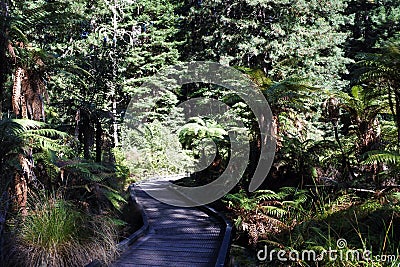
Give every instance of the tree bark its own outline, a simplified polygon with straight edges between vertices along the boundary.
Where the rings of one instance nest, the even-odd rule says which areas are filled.
[[[102,136],[103,132],[101,123],[97,117],[96,126],[96,162],[100,163],[102,160]]]
[[[113,59],[112,68],[112,88],[111,99],[112,103],[113,125],[113,133],[114,145],[116,148],[119,144],[118,134],[117,113],[117,102],[116,98],[117,84],[116,86],[117,80],[117,57],[116,53],[117,43],[118,18],[117,9],[118,5],[118,1],[114,0],[114,5],[112,10],[113,14],[113,21],[112,19],[113,27],[113,32],[112,55],[112,61]]]
[[[27,214],[27,194],[28,190],[27,179],[30,176],[31,172],[31,166],[25,156],[21,154],[18,155],[18,156],[20,167],[21,165],[22,171],[18,171],[15,173],[14,180],[14,192],[15,196],[14,201],[14,205],[17,210],[21,212],[22,216],[26,216]]]
[[[7,74],[9,70],[9,68],[7,56],[8,40],[7,35],[8,35],[7,31],[8,29],[7,24],[9,14],[8,11],[8,1],[4,0],[0,2],[1,15],[0,16],[0,63],[1,61],[0,68],[0,119],[2,119],[2,108],[3,108],[2,104],[4,92],[4,88],[7,77]]]
[[[395,103],[396,117],[395,115],[397,130],[397,141],[399,145],[400,143],[400,97],[398,93],[396,91],[395,96]]]
[[[346,170],[346,168],[349,173],[349,174],[353,180],[356,178],[351,167],[351,165],[345,152],[342,145],[339,137],[338,128],[338,121],[334,119],[332,119],[331,122],[333,126],[334,130],[334,134],[336,142],[337,142],[342,155],[342,158],[345,171]]]

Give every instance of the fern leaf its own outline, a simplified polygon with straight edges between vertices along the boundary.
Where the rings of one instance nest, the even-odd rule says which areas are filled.
[[[367,154],[368,157],[367,158],[364,162],[364,164],[368,164],[385,163],[390,163],[398,165],[400,162],[400,156],[398,153],[386,151],[373,151]]]
[[[287,210],[285,210],[281,208],[273,206],[261,206],[262,210],[267,214],[276,218],[280,218],[284,217],[287,213]]]

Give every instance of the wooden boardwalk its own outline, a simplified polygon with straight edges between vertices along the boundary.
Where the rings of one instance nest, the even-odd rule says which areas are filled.
[[[221,217],[210,209],[204,208],[188,208],[172,206],[161,202],[150,197],[143,189],[147,187],[156,190],[164,181],[153,181],[134,186],[131,190],[135,196],[136,200],[142,207],[144,215],[145,224],[148,224],[147,230],[132,244],[126,247],[125,251],[117,260],[113,266],[117,267],[134,266],[180,266],[189,267],[202,266],[206,267],[217,266],[223,266],[229,249],[230,233],[230,225]],[[181,201],[185,201],[183,197]]]

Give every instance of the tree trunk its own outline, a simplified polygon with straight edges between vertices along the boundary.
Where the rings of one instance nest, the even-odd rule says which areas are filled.
[[[113,132],[114,146],[117,147],[119,145],[118,134],[117,114],[117,103],[115,97],[116,96],[113,96],[112,103],[113,125]]]
[[[79,139],[83,145],[84,158],[86,159],[90,159],[90,148],[92,147],[94,140],[94,128],[92,125],[91,120],[91,116],[90,111],[89,111],[85,109],[81,108],[79,112],[77,124],[78,124],[78,130],[76,130],[77,135],[78,133]]]
[[[15,196],[14,201],[14,206],[17,210],[21,212],[22,216],[26,216],[27,214],[27,194],[28,190],[27,181],[30,175],[32,170],[31,169],[32,166],[30,165],[28,160],[21,154],[18,155],[18,156],[20,167],[21,165],[22,171],[18,171],[15,173],[14,180],[14,192]]]
[[[117,85],[117,57],[116,53],[117,43],[118,18],[117,9],[118,5],[118,1],[114,0],[114,5],[112,10],[113,14],[113,21],[112,19],[113,27],[113,32],[112,55],[112,61],[113,59],[112,68],[112,86],[111,99],[112,103],[113,125],[113,133],[114,145],[116,148],[119,144],[118,135],[117,112],[117,101],[116,97]]]
[[[400,144],[400,98],[398,93],[396,93],[395,96],[395,103],[396,117],[395,115],[397,130],[397,134],[398,144]]]
[[[4,92],[4,88],[7,77],[7,74],[9,70],[7,55],[8,42],[7,35],[7,31],[8,9],[8,5],[7,1],[3,0],[1,1],[0,2],[0,8],[1,12],[0,17],[0,63],[1,61],[0,68],[0,120],[2,117],[2,104]]]
[[[27,211],[26,207],[27,203],[27,182],[24,176],[18,173],[16,173],[14,183],[14,190],[15,194],[14,205],[17,210],[21,212],[22,216],[26,216],[27,215]]]
[[[82,131],[83,135],[84,156],[85,159],[90,159],[90,149],[92,141],[92,132],[93,130],[91,126],[89,125],[85,126],[84,125],[84,130]]]
[[[103,132],[101,123],[100,122],[97,117],[96,126],[96,162],[100,163],[102,160],[102,136]]]
[[[350,163],[346,154],[344,150],[339,137],[338,128],[338,123],[337,119],[332,119],[331,122],[333,126],[334,130],[334,134],[336,142],[337,142],[342,155],[343,167],[343,169],[348,171],[349,174],[353,180],[356,178],[352,170]]]

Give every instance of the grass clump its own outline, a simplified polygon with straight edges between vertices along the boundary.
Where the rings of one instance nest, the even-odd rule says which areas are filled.
[[[8,261],[8,266],[83,266],[95,259],[105,264],[111,263],[117,252],[117,245],[116,247],[117,234],[112,224],[111,220],[103,216],[91,216],[78,210],[70,203],[64,199],[52,197],[48,199],[39,199],[33,206],[29,215],[13,227],[14,239],[10,244],[7,251]],[[13,240],[11,236],[10,241]]]

